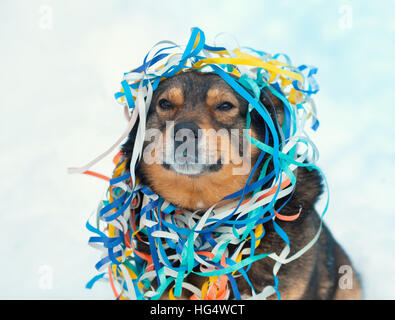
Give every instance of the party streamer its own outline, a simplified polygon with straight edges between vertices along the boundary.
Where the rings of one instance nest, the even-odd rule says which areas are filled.
[[[329,198],[321,215],[321,224],[317,233],[304,248],[290,256],[290,239],[275,221],[292,221],[298,219],[302,209],[290,216],[281,214],[281,208],[275,210],[274,205],[277,200],[291,195],[296,183],[295,169],[302,166],[317,169],[318,151],[304,130],[307,122],[315,131],[319,124],[312,95],[316,94],[319,89],[314,77],[318,69],[307,65],[293,66],[289,57],[284,54],[271,54],[245,47],[233,49],[206,44],[205,35],[199,28],[192,28],[190,38],[185,47],[169,41],[160,41],[146,55],[141,66],[123,74],[120,91],[115,94],[115,99],[124,107],[128,123],[126,130],[113,146],[86,165],[79,168],[69,168],[70,173],[84,173],[106,180],[109,184],[105,200],[101,200],[94,216],[89,219],[85,227],[95,235],[89,238],[89,244],[102,252],[101,257],[95,266],[99,273],[86,285],[90,289],[97,280],[108,279],[116,299],[155,300],[161,298],[177,299],[184,295],[196,300],[242,299],[236,280],[242,276],[250,286],[249,299],[264,299],[274,294],[280,299],[277,274],[281,266],[298,258],[318,240],[322,225],[322,219],[327,209]],[[267,141],[260,141],[247,135],[247,139],[261,150],[261,154],[250,175],[245,187],[241,190],[224,198],[204,212],[181,210],[158,195],[138,181],[134,171],[141,157],[144,139],[146,118],[152,95],[162,80],[178,74],[189,69],[215,73],[222,78],[249,103],[246,130],[251,125],[250,112],[255,109],[266,123],[266,129],[273,138],[273,144],[269,146]],[[136,140],[131,159],[126,159],[120,151],[114,159],[115,167],[111,179],[89,170],[97,162],[114,150],[127,136],[136,123],[139,118]],[[262,259],[272,259],[276,261],[273,270],[273,283],[266,286],[261,292],[257,292],[248,277],[248,271],[255,262]],[[284,120],[280,132],[259,98],[265,87],[284,103]],[[284,247],[279,256],[275,253],[256,254],[255,250],[265,238],[265,225],[269,222],[273,223],[274,229],[284,242]],[[266,153],[273,164],[273,171],[267,172],[267,161],[263,165],[257,181],[250,183],[251,177]],[[188,282],[188,275],[204,278],[204,284],[199,288]],[[150,249],[150,254],[138,251],[138,242],[145,243]],[[222,206],[220,201],[234,199],[231,203]],[[252,192],[252,197],[245,197]],[[229,250],[229,245],[236,249]]]

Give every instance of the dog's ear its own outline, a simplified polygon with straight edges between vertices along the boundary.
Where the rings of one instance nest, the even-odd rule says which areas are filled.
[[[314,208],[315,203],[323,192],[322,178],[319,172],[315,169],[301,167],[297,169],[297,182],[291,199],[282,214],[293,213],[302,207],[309,210]],[[284,120],[284,110],[285,106],[283,102],[276,96],[272,92],[269,88],[265,87],[261,92],[260,100],[270,114],[276,126],[277,133],[279,133]],[[287,198],[276,203],[279,205]],[[272,144],[272,137],[270,137],[269,144]],[[264,121],[259,115],[261,122]]]
[[[278,135],[280,132],[284,117],[284,105],[282,101],[278,97],[273,94],[269,88],[266,87],[261,90],[260,101],[269,113],[274,123]],[[251,113],[251,121],[253,126],[258,134],[259,138],[264,139],[266,130],[265,129],[267,125],[265,121],[255,108]],[[269,140],[269,146],[273,143],[271,134]]]
[[[272,93],[272,92],[268,87],[264,87],[261,92],[260,100],[261,102],[266,108],[270,114],[275,124],[277,122],[280,128],[282,126],[284,117],[284,105],[282,101],[276,96]]]

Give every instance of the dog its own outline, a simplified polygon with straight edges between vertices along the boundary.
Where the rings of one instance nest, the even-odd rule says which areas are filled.
[[[194,70],[182,72],[173,77],[162,80],[153,95],[146,122],[146,128],[159,130],[164,137],[165,152],[158,151],[151,157],[158,159],[161,155],[163,161],[139,161],[136,170],[136,175],[142,183],[166,200],[180,208],[192,211],[200,210],[204,211],[214,204],[225,205],[227,201],[218,202],[227,196],[240,190],[246,185],[252,167],[257,161],[261,150],[251,143],[247,147],[248,157],[240,154],[241,141],[244,134],[242,129],[246,128],[248,107],[248,102],[217,74],[208,72],[199,72]],[[360,279],[349,258],[324,224],[318,240],[312,247],[299,258],[282,266],[278,274],[280,299],[362,299],[362,292]],[[316,170],[298,166],[296,184],[290,199],[279,199],[275,204],[275,208],[285,204],[281,211],[282,215],[291,215],[301,210],[298,219],[288,222],[278,221],[278,225],[286,232],[291,242],[291,254],[303,248],[316,234],[321,222],[314,206],[323,191],[322,178]],[[253,263],[247,275],[258,293],[267,285],[273,283],[273,267],[275,262],[271,259],[263,259]],[[260,100],[267,110],[279,131],[284,119],[284,107],[282,101],[266,88],[262,90]],[[195,147],[191,155],[186,155],[182,161],[167,161],[167,145],[180,146],[184,140],[175,138],[183,129],[193,133],[188,146]],[[266,233],[264,239],[256,249],[256,254],[271,252],[279,254],[284,246],[284,242],[275,231],[273,225],[266,223],[265,228]],[[263,120],[256,110],[252,110],[249,134],[258,140],[273,144],[273,136],[269,137]],[[223,162],[214,157],[214,161],[195,161],[199,152],[205,151],[210,156],[214,151],[226,153],[238,161]],[[217,145],[201,147],[198,130],[224,132],[215,138]],[[121,147],[125,157],[131,158],[137,132],[137,125],[130,133],[126,143]],[[243,277],[238,277],[237,284],[242,298],[248,298],[250,294],[249,286]],[[185,279],[200,288],[205,279],[192,274]],[[256,181],[264,160],[251,178],[251,182]],[[149,246],[140,243],[138,249],[149,254]],[[250,170],[240,170],[247,161],[250,165]],[[233,129],[238,129],[239,137],[228,133]],[[346,275],[349,283],[345,286],[341,285]],[[231,137],[236,137],[235,142],[230,141]],[[268,169],[273,168],[271,161]],[[144,148],[149,146],[146,140]],[[239,170],[238,174],[234,174],[235,170]],[[277,298],[275,294],[270,299]]]

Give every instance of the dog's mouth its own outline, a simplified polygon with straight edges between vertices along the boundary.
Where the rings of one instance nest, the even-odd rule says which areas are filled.
[[[174,159],[162,163],[162,167],[166,169],[182,175],[195,176],[217,172],[222,169],[223,164],[221,163],[221,159],[219,159],[214,163],[202,163],[198,156],[189,155],[185,152],[181,155],[174,154]]]
[[[178,174],[192,176],[198,176],[203,174],[212,173],[219,171],[222,167],[222,164],[220,163],[210,165],[202,164],[188,164],[190,163],[182,164],[169,164],[165,163],[161,165],[165,168],[165,169],[173,171]]]

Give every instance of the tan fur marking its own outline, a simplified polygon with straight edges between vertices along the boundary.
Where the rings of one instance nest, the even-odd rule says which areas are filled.
[[[239,105],[239,103],[235,96],[230,92],[221,88],[212,88],[214,89],[209,89],[207,93],[206,102],[207,105],[212,108],[217,106],[224,102],[229,102],[236,106],[237,108]]]
[[[157,107],[157,111],[159,116],[163,118],[168,118],[174,115],[175,114],[177,109],[183,106],[184,102],[184,98],[182,89],[177,87],[173,87],[160,95],[157,101],[159,102],[160,100],[165,99],[169,101],[175,108],[174,109],[166,110],[162,110],[161,108]]]
[[[181,107],[184,103],[184,97],[183,92],[181,88],[174,87],[167,91],[168,100],[174,105],[178,107]]]
[[[239,103],[237,99],[234,94],[222,88],[215,88],[208,90],[206,98],[206,103],[210,111],[215,114],[216,119],[221,122],[226,123],[230,121],[234,117],[238,114]],[[216,107],[220,105],[225,102],[228,102],[232,104],[236,107],[225,112],[215,110],[215,106]]]

